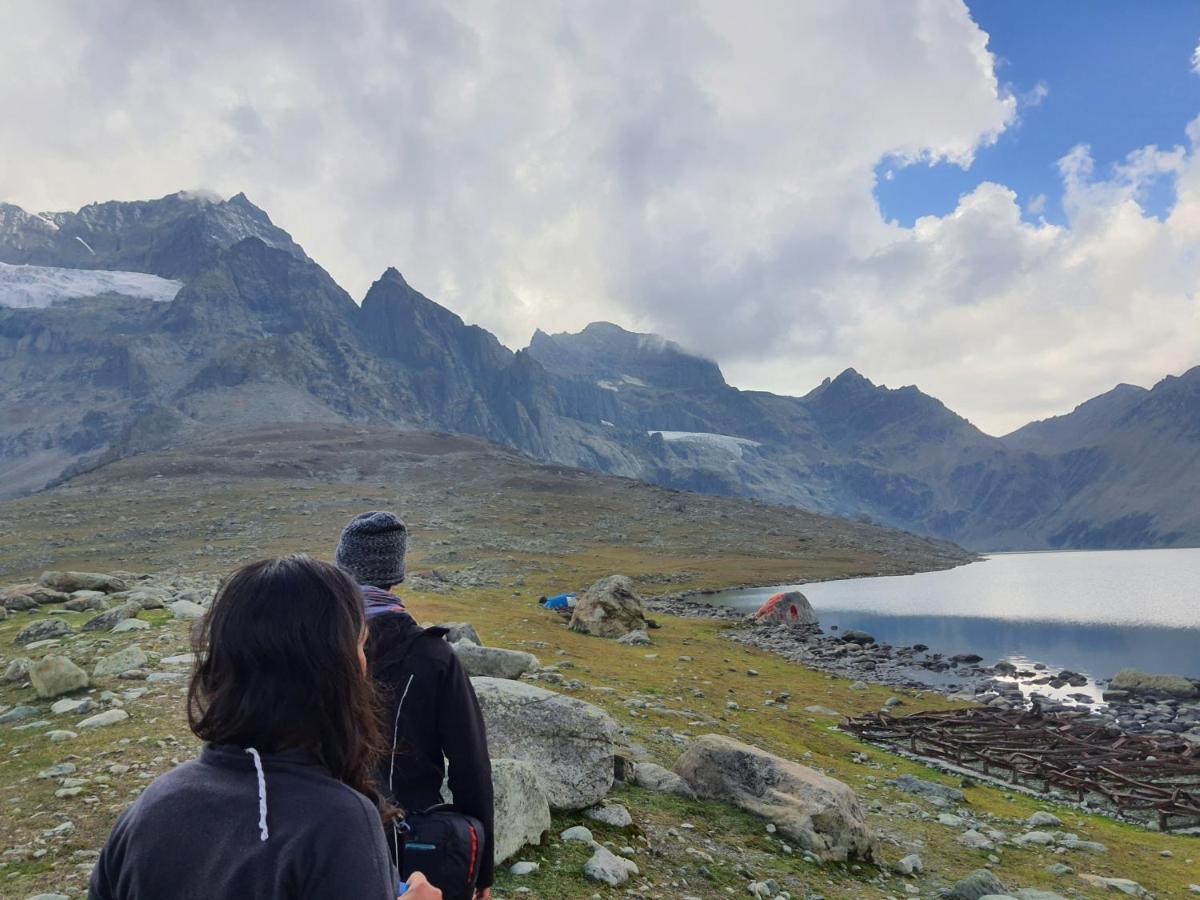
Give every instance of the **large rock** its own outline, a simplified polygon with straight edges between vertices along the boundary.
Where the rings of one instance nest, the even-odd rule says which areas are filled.
[[[451,645],[468,675],[515,679],[540,667],[540,663],[537,657],[530,653],[499,648],[482,647],[469,640],[465,639]]]
[[[113,593],[128,590],[128,585],[124,580],[113,575],[96,573],[47,571],[40,576],[39,583],[44,587],[66,593],[82,590],[92,590]]]
[[[191,600],[182,599],[169,604],[169,608],[173,617],[182,620],[195,620],[199,619],[205,615],[206,611],[205,607]]]
[[[49,698],[89,687],[89,680],[85,671],[66,657],[50,655],[32,663],[29,668],[29,678],[38,697]]]
[[[612,886],[618,886],[626,882],[631,875],[639,874],[639,869],[633,861],[616,855],[604,847],[597,844],[592,855],[584,865],[583,869],[584,875],[590,879]]]
[[[780,831],[823,860],[842,861],[852,858],[874,860],[878,858],[877,840],[866,824],[864,811],[853,791],[845,784],[810,768],[725,736],[710,734],[695,740],[676,762],[675,770],[701,798],[730,802],[775,824]]]
[[[986,869],[977,869],[951,887],[943,891],[941,896],[946,900],[978,900],[989,895],[1008,895],[1007,890],[1003,883],[990,871]]]
[[[588,703],[522,682],[490,677],[476,677],[471,680],[483,711],[487,731],[490,754],[493,758],[515,758],[532,764],[553,811],[574,811],[592,806],[608,793],[614,778],[614,740],[618,730],[616,723],[606,712]]]
[[[63,604],[64,609],[76,612],[103,610],[108,608],[108,595],[103,592],[95,591],[77,591],[70,595],[70,599]]]
[[[1162,695],[1180,698],[1192,698],[1200,693],[1193,682],[1181,676],[1153,674],[1131,669],[1123,669],[1112,679],[1111,688],[1125,691],[1135,695]]]
[[[26,611],[34,609],[39,605],[35,599],[30,595],[25,593],[13,591],[5,594],[3,601],[5,609],[11,611]]]
[[[98,660],[95,665],[93,672],[94,677],[101,677],[115,675],[143,667],[148,663],[148,657],[139,645],[132,645]]]
[[[109,631],[120,622],[126,619],[136,617],[141,610],[140,604],[133,602],[126,602],[101,613],[89,620],[81,627],[84,632],[101,631]]]
[[[596,582],[579,597],[570,622],[570,629],[577,632],[608,638],[619,638],[633,631],[645,631],[647,627],[641,600],[634,591],[631,581],[625,576],[613,575]]]
[[[755,622],[774,625],[818,625],[818,618],[808,599],[800,591],[790,591],[773,595],[754,615]]]
[[[17,683],[25,680],[28,676],[30,667],[33,661],[27,657],[18,657],[9,662],[0,678],[0,682],[9,683]]]
[[[14,639],[17,644],[29,644],[37,641],[66,636],[72,633],[71,625],[60,619],[39,619],[28,623],[25,627],[20,630]]]
[[[540,843],[543,834],[552,826],[549,802],[539,782],[537,773],[531,763],[519,759],[496,758],[491,761],[494,797],[495,861],[497,865],[510,858],[525,845]]]

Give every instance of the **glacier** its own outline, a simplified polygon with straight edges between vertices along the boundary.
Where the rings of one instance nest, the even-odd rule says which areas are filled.
[[[31,265],[0,263],[0,307],[21,308],[45,308],[55,304],[80,298],[108,294],[114,294],[147,299],[158,302],[171,302],[182,286],[181,282],[137,272],[63,268]]]

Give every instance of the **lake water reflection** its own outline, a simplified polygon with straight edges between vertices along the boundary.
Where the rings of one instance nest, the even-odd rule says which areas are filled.
[[[978,563],[943,572],[839,581],[724,592],[704,598],[711,602],[751,611],[779,589],[800,588],[816,608],[823,627],[867,630],[881,642],[903,645],[922,643],[947,654],[978,652],[988,664],[1004,659],[1076,670],[1098,678],[1108,678],[1124,667],[1200,677],[1200,549],[998,554]]]

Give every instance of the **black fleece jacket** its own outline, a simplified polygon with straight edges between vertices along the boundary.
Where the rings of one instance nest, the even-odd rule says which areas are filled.
[[[307,753],[297,750],[261,755],[264,780],[260,786],[252,757],[243,748],[206,745],[198,757],[155,779],[118,820],[92,871],[88,900],[389,900],[396,900],[397,877],[386,848],[379,814],[373,802],[333,777]]]
[[[406,811],[419,811],[442,802],[441,789],[449,762],[449,785],[457,808],[481,821],[485,831],[485,845],[477,888],[491,887],[493,880],[494,833],[493,790],[485,727],[475,692],[453,649],[444,641],[445,629],[420,627],[407,612],[390,611],[369,616],[366,652],[371,673],[385,693],[385,738],[391,740],[399,702],[403,699],[397,727],[399,737],[394,761],[385,758],[377,777],[380,786],[390,786],[393,801]]]

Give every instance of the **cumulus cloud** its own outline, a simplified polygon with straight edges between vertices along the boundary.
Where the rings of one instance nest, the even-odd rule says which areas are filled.
[[[454,2],[182,0],[171,5],[111,0],[107,3],[0,6],[0,96],[7,113],[0,196],[33,209],[69,208],[97,199],[157,196],[190,186],[249,193],[356,297],[390,264],[420,289],[519,347],[534,329],[575,329],[595,318],[660,331],[715,359],[743,386],[799,392],[849,364],[888,384],[916,382],[993,432],[1032,417],[1058,412],[1120,380],[1149,379],[1190,363],[1180,335],[1195,334],[1193,254],[1184,241],[1199,212],[1193,148],[1141,151],[1099,177],[1082,149],[1061,163],[1070,221],[1063,227],[1023,222],[1011,190],[981,184],[950,214],[904,228],[883,219],[873,194],[876,165],[944,161],[964,166],[1016,120],[1019,101],[998,84],[986,38],[959,0],[833,4],[686,2]],[[1177,184],[1178,202],[1163,222],[1144,215],[1139,204],[1154,178]]]

